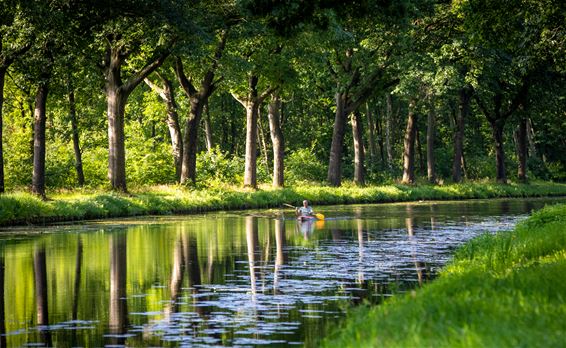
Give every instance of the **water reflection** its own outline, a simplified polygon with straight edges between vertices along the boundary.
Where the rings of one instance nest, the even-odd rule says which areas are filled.
[[[127,291],[127,244],[126,233],[119,232],[111,235],[110,240],[110,292],[109,315],[109,330],[110,334],[106,335],[109,339],[109,342],[114,345],[121,345],[125,344],[127,336],[128,318]]]
[[[85,228],[83,233],[60,233],[15,236],[0,242],[0,346],[42,345],[47,346],[165,346],[190,345],[245,346],[275,344],[295,344],[314,345],[321,334],[343,316],[344,309],[363,300],[378,302],[391,294],[391,288],[405,291],[421,285],[434,277],[436,270],[449,260],[455,247],[480,233],[510,229],[523,213],[539,207],[546,202],[534,200],[529,202],[511,201],[407,204],[342,207],[326,207],[324,222],[298,222],[294,219],[270,219],[248,214],[215,214],[150,224]]]
[[[5,317],[6,319],[5,312],[5,294],[4,290],[5,286],[5,259],[3,250],[0,250],[0,347],[6,347],[6,330]]]
[[[35,280],[35,295],[36,305],[37,323],[41,336],[41,341],[47,346],[52,346],[51,335],[49,328],[48,289],[46,263],[46,256],[45,245],[40,242],[36,246],[34,252],[33,261]]]

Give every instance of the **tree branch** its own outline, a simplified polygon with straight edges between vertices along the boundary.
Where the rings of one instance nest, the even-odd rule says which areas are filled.
[[[275,91],[280,87],[278,86],[271,86],[263,92],[257,99],[258,104],[261,104],[265,98]]]
[[[154,83],[148,78],[146,77],[144,80],[145,83],[155,92],[160,95],[161,98],[165,100],[167,99],[165,93],[164,89]]]
[[[179,82],[181,86],[189,98],[190,98],[196,95],[197,91],[196,89],[191,82],[187,77],[184,72],[183,65],[180,57],[176,57],[175,68],[175,72]]]
[[[233,92],[231,92],[231,94],[235,100],[239,102],[242,106],[246,107],[247,105],[247,99],[242,99],[237,95]]]

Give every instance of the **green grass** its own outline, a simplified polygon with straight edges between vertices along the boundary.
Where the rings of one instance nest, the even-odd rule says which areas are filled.
[[[0,195],[0,226],[4,226],[115,217],[125,217],[150,214],[157,215],[194,213],[213,210],[222,210],[281,207],[284,202],[299,205],[304,198],[309,199],[315,205],[394,202],[424,200],[481,199],[501,197],[534,197],[566,195],[566,184],[540,182],[528,184],[511,184],[505,185],[480,182],[440,186],[426,185],[411,186],[397,185],[359,187],[351,185],[345,185],[339,188],[309,185],[280,189],[265,187],[255,191],[232,187],[201,189],[191,189],[175,186],[158,186],[134,189],[129,196],[111,192],[91,191],[52,192],[47,194],[51,200],[43,201],[28,193],[20,192]]]
[[[485,235],[472,240],[459,249],[454,259],[433,282],[414,292],[393,297],[382,305],[361,307],[352,311],[343,326],[324,340],[324,346],[375,347],[379,346],[390,347],[563,347],[566,341],[566,236],[566,205],[546,207],[518,225],[514,231],[495,235]]]

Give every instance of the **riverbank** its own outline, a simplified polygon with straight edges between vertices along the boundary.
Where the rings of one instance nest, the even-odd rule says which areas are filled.
[[[351,313],[343,326],[324,341],[325,346],[369,347],[373,346],[402,347],[561,347],[566,341],[566,327],[563,320],[566,315],[566,224],[566,204],[543,208],[517,226],[514,231],[493,235],[485,235],[471,241],[458,250],[452,263],[445,268],[437,279],[420,289],[409,294],[396,296],[378,306],[357,308]]]
[[[264,188],[257,190],[248,190],[235,187],[197,190],[174,186],[158,186],[134,190],[128,195],[113,192],[87,191],[58,192],[48,193],[49,200],[43,201],[28,193],[11,193],[0,195],[0,226],[9,226],[83,220],[151,215],[189,214],[217,210],[226,210],[282,207],[284,203],[299,205],[303,199],[308,199],[315,205],[399,202],[425,200],[445,200],[478,199],[513,197],[533,197],[562,196],[566,195],[566,184],[539,182],[528,184],[499,184],[479,182],[438,186],[428,185],[419,185],[415,186],[399,185],[370,186],[366,187],[344,186],[339,188],[324,186],[302,186],[280,189]]]

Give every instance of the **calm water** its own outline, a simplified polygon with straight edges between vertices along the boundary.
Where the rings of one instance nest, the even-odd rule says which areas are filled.
[[[509,230],[532,210],[565,199],[536,199],[318,207],[327,217],[326,221],[297,223],[288,210],[218,213],[196,216],[127,220],[45,228],[41,230],[4,230],[0,236],[0,346],[208,346],[315,345],[317,340],[343,317],[348,308],[363,301],[378,303],[395,291],[406,291],[429,281],[450,258],[455,247],[481,233]]]

